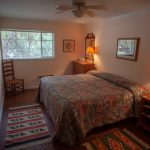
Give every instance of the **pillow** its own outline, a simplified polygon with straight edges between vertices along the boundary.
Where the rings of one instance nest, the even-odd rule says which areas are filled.
[[[128,89],[132,91],[133,93],[134,91],[138,92],[138,95],[142,95],[148,93],[148,91],[140,84],[129,80],[125,78],[115,74],[108,73],[102,72],[104,73],[100,73],[99,75],[97,74],[95,75],[109,81],[116,84],[120,86]]]
[[[143,94],[147,94],[148,92],[141,84],[131,81],[125,78],[115,74],[103,72],[101,72],[94,70],[90,70],[92,71],[86,72],[97,77],[99,77],[113,83],[117,85],[125,88],[133,92],[134,94],[135,92],[138,96],[142,96]]]

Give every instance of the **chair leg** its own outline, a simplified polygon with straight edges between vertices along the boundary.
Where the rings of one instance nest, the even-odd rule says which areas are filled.
[[[12,83],[11,88],[12,95],[14,95],[14,85]]]
[[[14,84],[14,96],[16,93],[16,84]]]
[[[5,92],[7,96],[9,91],[7,86],[5,84]]]
[[[13,84],[13,95],[15,95],[15,84]]]
[[[22,90],[24,93],[24,80],[22,80]]]

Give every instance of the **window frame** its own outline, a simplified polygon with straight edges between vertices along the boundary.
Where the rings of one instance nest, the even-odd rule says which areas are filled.
[[[49,60],[47,59],[51,60],[55,59],[56,54],[55,49],[55,33],[50,31],[47,31],[43,30],[45,31],[41,30],[29,30],[15,29],[7,29],[4,28],[0,29],[0,43],[1,47],[2,59],[5,60],[10,60],[8,59],[3,58],[3,53],[2,42],[1,31],[7,31],[22,32],[29,32],[44,33],[52,33],[53,35],[53,56],[46,57],[36,58],[12,58],[13,60],[17,60],[21,61],[24,60],[22,61],[29,60]],[[42,44],[42,40],[41,38],[41,42]],[[41,51],[42,53],[42,48]]]

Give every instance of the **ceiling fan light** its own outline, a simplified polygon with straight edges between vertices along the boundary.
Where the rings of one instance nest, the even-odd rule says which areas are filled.
[[[83,16],[84,14],[84,10],[78,9],[74,10],[72,10],[73,15],[76,17],[78,17],[78,18]]]

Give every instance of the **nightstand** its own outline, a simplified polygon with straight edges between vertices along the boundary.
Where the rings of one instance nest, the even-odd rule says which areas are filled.
[[[73,74],[80,74],[85,73],[91,70],[95,70],[96,68],[94,63],[82,62],[77,61],[73,61]]]
[[[139,115],[138,126],[150,132],[150,94],[145,95],[143,96],[141,101],[140,104],[140,110]]]

